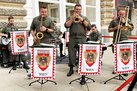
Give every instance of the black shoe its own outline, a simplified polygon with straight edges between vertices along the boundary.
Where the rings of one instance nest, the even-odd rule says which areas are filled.
[[[16,66],[14,64],[13,69],[14,70],[16,70]]]
[[[72,75],[74,73],[73,68],[70,68],[69,72],[67,74],[68,77]]]
[[[123,76],[128,76],[128,74],[123,74]]]
[[[8,64],[3,64],[3,66],[4,68],[8,68],[9,67]]]
[[[66,55],[61,54],[60,57],[64,57]]]
[[[29,69],[31,68],[27,65],[29,64],[25,64],[24,63],[23,68],[28,70]]]
[[[114,70],[112,73],[113,74],[115,74]]]
[[[30,78],[31,78],[31,74],[26,75]]]

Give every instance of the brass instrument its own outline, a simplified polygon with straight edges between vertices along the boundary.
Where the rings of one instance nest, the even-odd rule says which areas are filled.
[[[124,31],[129,31],[127,30],[131,29],[131,25],[128,24],[128,17],[129,11],[129,7],[128,5],[125,9],[125,10],[127,13],[126,14],[126,18],[120,18],[118,26],[119,26],[119,25],[123,27],[120,28],[118,27],[116,36],[115,43],[118,43],[120,39],[121,34],[121,30]]]
[[[36,36],[37,38],[37,39],[41,40],[44,36],[45,35],[41,32],[37,32]]]
[[[79,14],[75,13],[75,18],[73,22],[78,23],[80,22],[79,18]]]
[[[43,32],[40,31],[36,33],[36,38],[37,36],[38,41],[37,45],[40,45],[40,40],[44,38],[44,36]],[[40,23],[40,27],[42,27],[43,21],[43,17],[41,17]]]
[[[125,23],[125,25],[122,25],[124,26],[120,29],[126,31],[130,29],[131,29],[131,27],[128,23],[128,15],[129,11],[129,7],[128,5],[125,9],[127,12],[126,18],[122,18],[121,21]]]

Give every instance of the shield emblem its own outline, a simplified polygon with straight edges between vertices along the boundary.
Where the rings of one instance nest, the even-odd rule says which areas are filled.
[[[130,48],[123,48],[125,49],[120,49],[120,54],[121,62],[126,65],[129,63],[131,56],[131,52]]]
[[[16,35],[16,44],[20,47],[22,47],[24,45],[25,41],[25,37],[22,33],[22,35]]]
[[[96,60],[97,54],[96,50],[86,50],[84,53],[84,58],[87,60],[85,60],[87,65],[90,67],[94,64]]]
[[[39,68],[43,71],[47,69],[49,65],[50,61],[50,57],[49,54],[39,53],[38,54],[36,57],[37,63]]]

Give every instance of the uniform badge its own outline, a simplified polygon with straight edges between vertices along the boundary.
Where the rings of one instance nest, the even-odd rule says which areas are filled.
[[[50,61],[50,55],[47,53],[38,53],[36,57],[37,63],[39,68],[43,71],[47,69],[49,65]]]
[[[96,60],[97,54],[96,50],[86,50],[84,53],[84,58],[87,60],[85,60],[87,65],[90,67],[94,64]]]
[[[128,48],[122,49],[124,48],[120,49],[120,54],[121,62],[126,65],[129,63],[131,56],[131,52],[130,48]]]
[[[16,35],[16,40],[15,38],[16,44],[20,47],[22,47],[24,45],[25,41],[25,37],[22,33],[22,35]]]

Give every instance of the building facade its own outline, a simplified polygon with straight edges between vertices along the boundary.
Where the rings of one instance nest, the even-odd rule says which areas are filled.
[[[13,15],[15,19],[15,24],[18,28],[23,29],[27,27],[27,23],[24,18],[27,14],[27,10],[26,12],[25,8],[23,8],[26,3],[26,0],[0,0],[0,29],[4,26],[6,25],[8,20],[7,21],[8,16]]]
[[[7,17],[12,14],[15,18],[16,26],[20,28],[21,29],[29,30],[31,22],[34,17],[39,15],[39,7],[42,5],[44,5],[48,7],[48,13],[50,17],[54,20],[56,20],[58,25],[60,28],[62,32],[66,31],[65,26],[64,28],[64,23],[66,19],[71,13],[72,9],[73,10],[75,3],[80,3],[82,6],[82,14],[86,16],[87,16],[91,23],[92,24],[96,24],[98,28],[98,30],[102,32],[103,35],[113,35],[109,33],[108,33],[107,29],[110,22],[114,17],[116,9],[115,9],[117,4],[118,6],[120,0],[0,0],[0,18],[1,16],[0,23],[0,28],[1,28],[5,25],[7,21]],[[132,7],[131,11],[131,19],[134,25],[136,30],[136,24],[137,22],[135,18],[137,18],[136,16],[137,14],[137,9]],[[134,29],[133,34],[134,36],[136,33],[136,31]],[[122,0],[125,1],[129,1],[127,0]],[[130,1],[132,0],[128,0]],[[134,6],[133,4],[132,6]]]
[[[66,29],[64,27],[64,23],[66,20],[66,19],[70,14],[74,7],[75,3],[79,3],[81,4],[83,8],[82,9],[82,14],[86,16],[87,16],[91,23],[97,24],[97,26],[99,29],[99,30],[101,29],[100,14],[100,0],[27,0],[27,4],[26,6],[27,10],[29,10],[29,13],[30,11],[31,9],[32,13],[30,13],[27,14],[26,19],[28,22],[31,21],[32,18],[38,15],[39,15],[39,7],[42,5],[44,5],[48,7],[48,13],[51,18],[56,21],[57,21],[57,22],[61,29],[61,31],[66,31]],[[29,24],[28,26],[30,26]]]

